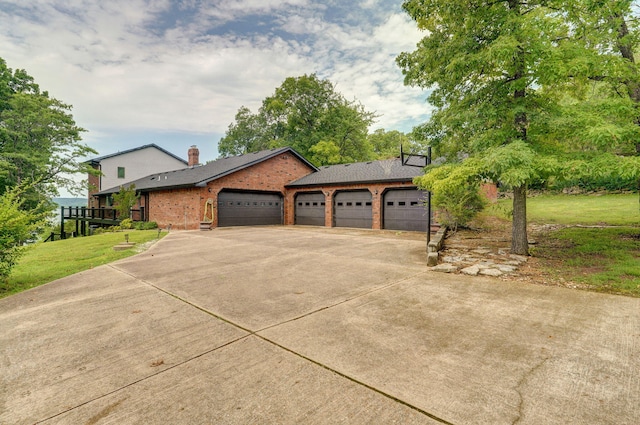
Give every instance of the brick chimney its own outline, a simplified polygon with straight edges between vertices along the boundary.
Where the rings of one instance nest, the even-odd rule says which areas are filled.
[[[196,145],[192,145],[188,151],[188,165],[189,167],[193,167],[199,165],[199,151]]]

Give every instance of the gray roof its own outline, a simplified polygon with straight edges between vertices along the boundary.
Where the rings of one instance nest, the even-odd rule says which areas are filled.
[[[100,162],[105,159],[125,154],[144,149],[151,148],[155,148],[172,157],[182,162],[186,165],[189,163],[187,161],[155,144],[147,144],[142,146],[102,156],[91,159],[85,162],[92,164],[96,164]]]
[[[313,170],[318,169],[310,163],[293,149],[289,147],[279,148],[219,159],[201,166],[197,166],[168,172],[156,173],[128,183],[123,186],[128,187],[133,184],[137,191],[147,192],[156,190],[169,189],[192,187],[204,187],[209,182],[251,166],[286,152],[289,152],[297,157],[306,164]],[[111,194],[119,191],[119,186],[103,190],[95,195],[102,195]]]
[[[322,167],[316,172],[301,178],[288,184],[287,187],[331,185],[362,183],[389,182],[392,181],[412,181],[413,178],[423,174],[423,168],[414,166],[405,165],[403,166],[399,157],[394,159],[335,165]]]

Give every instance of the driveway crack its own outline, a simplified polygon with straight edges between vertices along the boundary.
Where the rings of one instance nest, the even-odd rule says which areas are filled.
[[[515,388],[516,393],[518,394],[519,400],[517,411],[517,416],[512,423],[512,425],[517,425],[522,419],[524,415],[524,407],[525,401],[524,397],[522,393],[522,388],[527,382],[539,369],[543,367],[545,363],[549,360],[549,357],[545,357],[544,359],[534,366],[520,378]]]

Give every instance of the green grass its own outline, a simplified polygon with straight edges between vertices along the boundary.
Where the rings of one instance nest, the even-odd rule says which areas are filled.
[[[112,247],[125,241],[125,234],[129,234],[129,242],[135,242],[139,245],[154,240],[158,237],[158,230],[139,231],[134,229],[120,232],[103,234],[36,244],[30,247],[13,270],[6,284],[0,284],[0,298],[82,271],[86,270],[133,255],[138,252],[135,247],[122,251],[114,251]],[[164,237],[167,233],[162,233],[159,237]]]
[[[640,296],[640,228],[634,227],[583,228],[577,227],[569,227],[551,233],[545,241],[534,252],[535,256],[546,260],[545,265],[546,271],[556,279],[560,278],[585,285],[594,290],[604,292]]]
[[[530,253],[535,257],[541,258],[543,271],[558,281],[562,280],[576,283],[593,290],[612,293],[640,296],[640,220],[639,199],[637,194],[575,195],[554,194],[546,194],[529,198],[527,202],[527,214],[529,224],[556,224],[570,227],[532,236],[539,242]],[[511,200],[505,199],[483,211],[484,216],[510,217]]]
[[[579,224],[591,225],[596,224],[621,225],[640,225],[640,206],[638,194],[576,195],[559,195],[543,195],[532,197],[527,200],[527,214],[529,223],[550,224],[564,224],[568,225]],[[497,205],[494,209],[510,210],[512,200],[503,199]]]

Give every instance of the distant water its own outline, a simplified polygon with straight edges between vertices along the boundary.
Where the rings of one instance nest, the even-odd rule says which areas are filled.
[[[77,207],[87,206],[87,198],[52,198],[53,202],[57,204],[60,208],[60,206],[69,207],[74,207],[79,206]]]
[[[64,206],[65,207],[86,207],[88,202],[87,203],[87,198],[52,198],[53,202],[57,204],[58,206],[54,212],[55,216],[52,219],[53,223],[60,223],[60,207]]]

